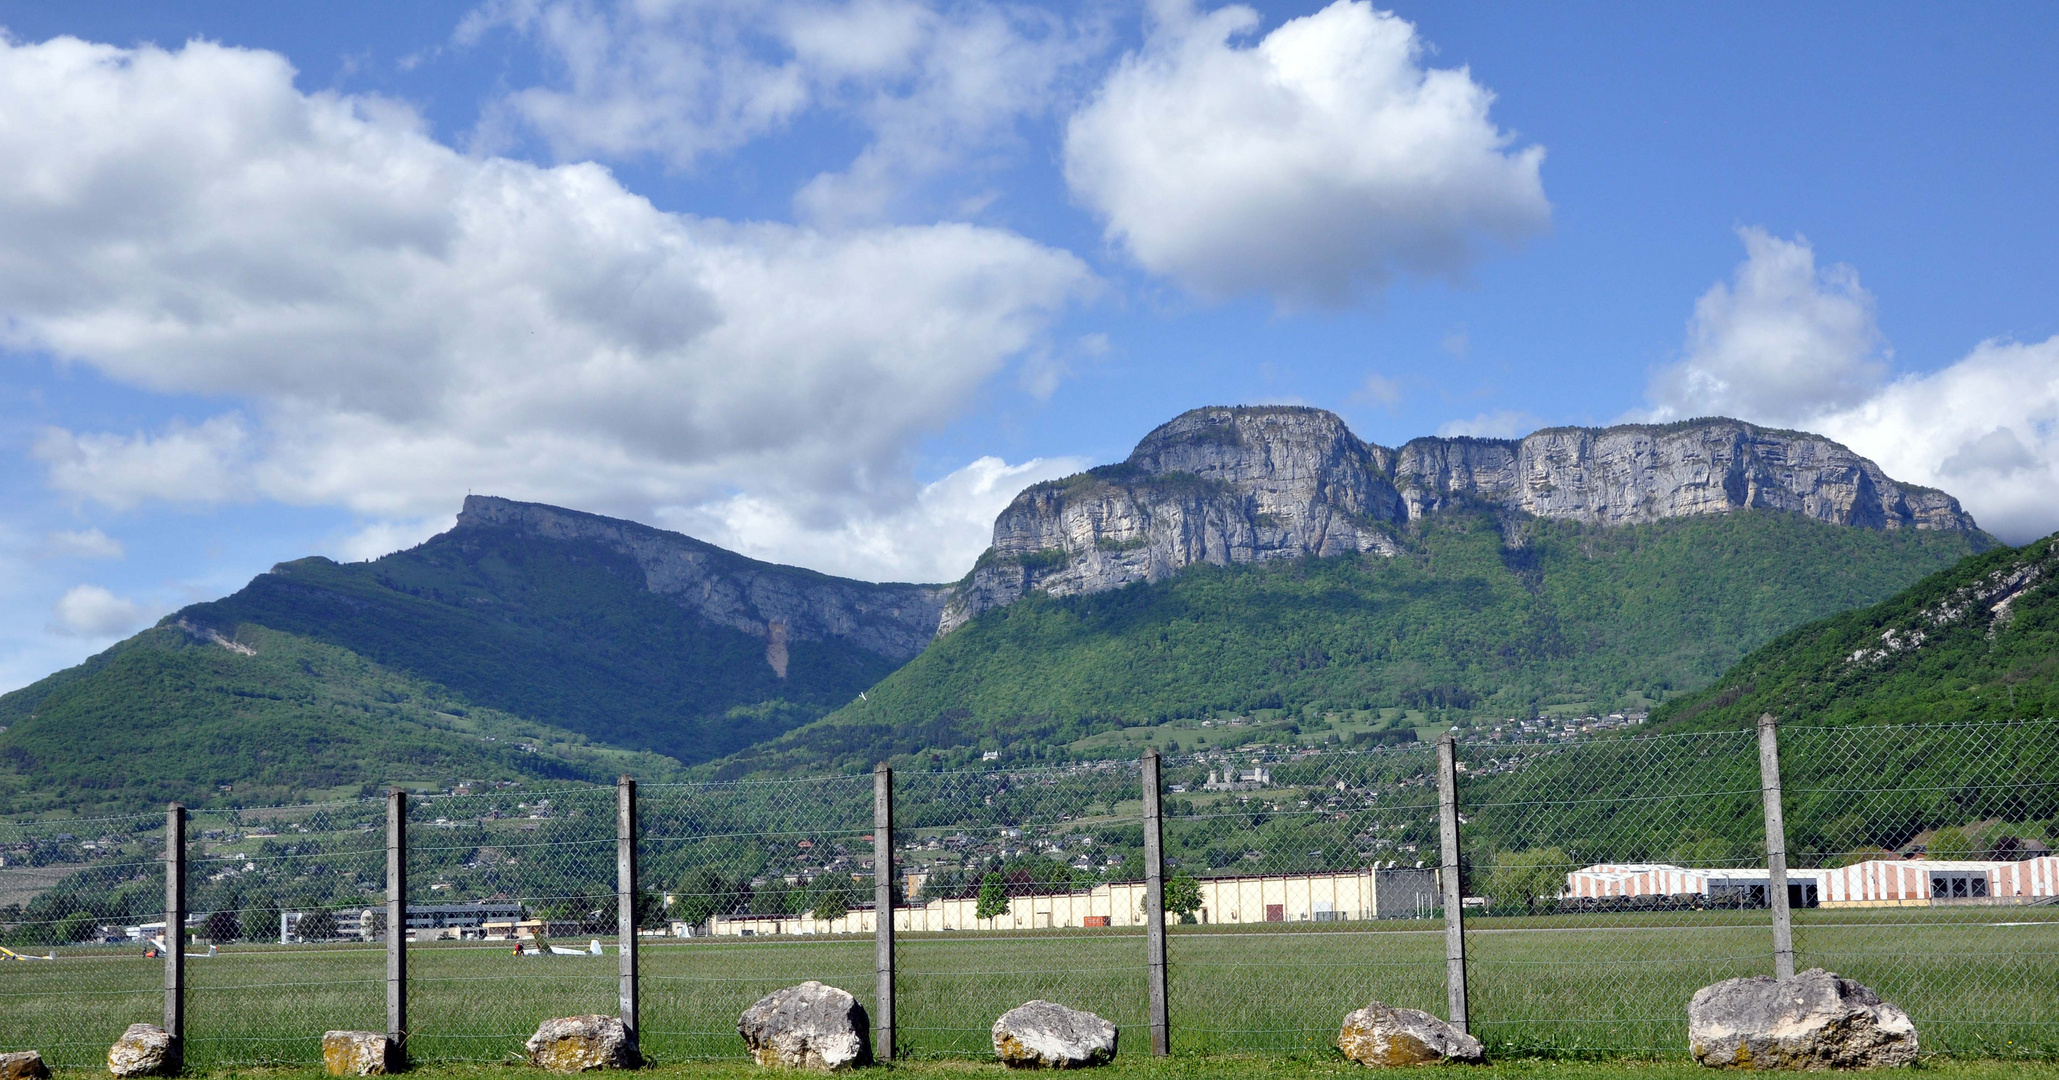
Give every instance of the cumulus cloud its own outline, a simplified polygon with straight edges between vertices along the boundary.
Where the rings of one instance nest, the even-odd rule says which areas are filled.
[[[1897,378],[1861,403],[1814,418],[1810,425],[1877,461],[1893,477],[1945,490],[1958,497],[1984,528],[2015,544],[2059,531],[2059,335],[2036,343],[1985,341],[1959,361],[1939,371]]]
[[[1682,359],[1658,372],[1650,386],[1651,409],[1635,418],[1661,420],[1717,414],[1824,433],[1872,459],[1898,480],[1939,488],[1959,498],[1985,529],[2015,544],[2059,530],[2059,336],[2034,344],[1991,339],[1942,369],[1887,377],[1891,354],[1875,320],[1875,302],[1849,265],[1818,270],[1814,251],[1805,239],[1784,240],[1747,227],[1739,230],[1748,254],[1730,282],[1714,285],[1694,306]]]
[[[54,633],[71,637],[100,638],[122,636],[137,629],[149,620],[150,612],[144,606],[116,595],[104,587],[93,585],[78,585],[65,592],[53,607],[53,621],[48,628]]]
[[[1487,116],[1494,96],[1466,70],[1426,68],[1414,25],[1367,3],[1340,0],[1311,15],[1289,20],[1250,46],[1235,43],[1260,25],[1253,9],[1233,5],[1202,14],[1179,2],[1164,3],[1143,50],[1124,58],[1089,103],[1070,118],[1065,144],[1065,175],[1074,195],[1106,221],[1106,235],[1150,271],[1171,277],[1205,298],[1260,293],[1287,307],[1343,305],[1379,289],[1397,274],[1461,280],[1490,245],[1517,243],[1548,225],[1550,210],[1540,181],[1541,147],[1518,148]]]
[[[1813,248],[1804,237],[1783,240],[1753,226],[1738,230],[1748,255],[1729,283],[1716,283],[1696,302],[1682,359],[1656,374],[1650,394],[1660,417],[1711,415],[1748,416],[1765,423],[1791,424],[1866,400],[1880,386],[1890,356],[1875,321],[1875,301],[1851,266],[1839,264],[1818,270]]]
[[[1469,436],[1483,438],[1510,439],[1524,436],[1544,426],[1544,422],[1534,415],[1517,410],[1499,410],[1482,413],[1470,418],[1449,421],[1439,426],[1435,434],[1441,437]]]
[[[46,557],[65,557],[91,559],[122,559],[125,555],[125,548],[118,540],[109,536],[96,527],[83,530],[55,530],[47,533],[39,551]]]
[[[667,515],[667,525],[765,560],[805,565],[828,572],[867,579],[930,582],[954,581],[965,574],[981,551],[990,545],[995,518],[1022,489],[1037,482],[1075,473],[1088,466],[1084,458],[1040,458],[1013,465],[991,456],[982,458],[922,488],[914,502],[892,513],[854,515],[811,521],[797,516],[786,506],[743,494],[725,502]]]
[[[567,0],[494,0],[469,13],[457,32],[461,43],[475,42],[499,28],[510,28],[534,43],[551,67],[551,83],[512,90],[492,105],[479,133],[484,146],[502,145],[524,134],[536,134],[560,160],[654,158],[681,170],[785,127],[804,114],[821,113],[856,122],[869,139],[847,168],[818,175],[797,193],[794,204],[803,215],[824,223],[880,219],[901,202],[910,186],[1015,143],[1017,122],[1046,113],[1087,61],[1106,53],[1106,28],[1093,19],[1068,20],[1041,7],[973,2],[930,3],[913,0],[813,0],[776,4],[722,0],[597,5]]]
[[[379,521],[404,522],[449,512],[467,488],[643,517],[748,490],[805,518],[835,507],[890,514],[918,497],[903,460],[912,441],[951,420],[976,388],[1039,343],[1050,318],[1095,286],[1081,261],[1008,232],[962,224],[836,230],[728,222],[659,211],[592,163],[553,167],[462,155],[432,140],[409,109],[380,99],[297,92],[284,58],[196,41],[178,50],[121,49],[64,38],[0,48],[0,347],[44,352],[146,390],[227,397],[242,404],[203,421],[141,432],[45,431],[35,448],[57,488],[119,508],[150,498],[210,502],[253,497],[342,506]]]

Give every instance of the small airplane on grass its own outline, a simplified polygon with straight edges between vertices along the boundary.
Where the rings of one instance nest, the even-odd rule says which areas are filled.
[[[144,953],[145,958],[162,958],[168,950],[163,938],[159,938],[148,939],[148,944]],[[218,946],[211,943],[205,953],[187,952],[183,955],[189,958],[204,958],[218,956]]]
[[[54,961],[54,951],[47,955],[41,957],[19,954],[4,947],[0,947],[0,959],[20,961]]]
[[[583,949],[554,945],[539,941],[534,949],[526,949],[519,941],[513,948],[512,955],[521,956],[582,956],[589,955],[596,956],[603,955],[602,947],[598,939],[593,939],[587,948]]]

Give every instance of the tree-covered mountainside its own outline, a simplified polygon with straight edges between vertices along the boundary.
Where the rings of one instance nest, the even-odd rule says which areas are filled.
[[[1768,712],[1786,724],[1823,725],[2001,720],[2059,715],[2059,535],[2019,548],[1994,549],[1959,563],[1878,604],[1845,612],[1786,633],[1750,654],[1713,685],[1669,704],[1652,717],[1665,730],[1694,730],[1746,726]]]
[[[600,743],[661,753],[690,763],[743,748],[828,712],[893,670],[897,661],[839,639],[782,642],[784,672],[768,661],[768,639],[717,623],[648,587],[646,571],[629,555],[588,539],[550,536],[519,528],[460,527],[409,550],[355,565],[315,557],[282,564],[227,599],[191,606],[166,620],[233,635],[240,626],[264,626],[339,646],[391,669],[441,685],[463,700],[583,734]],[[801,579],[812,572],[780,568]]]
[[[1398,532],[1400,555],[1352,554],[1225,567],[1193,566],[1166,580],[1060,599],[1037,593],[973,619],[833,715],[721,762],[718,772],[860,766],[875,759],[943,750],[946,758],[996,748],[1013,757],[1065,754],[1064,744],[1107,728],[1272,709],[1311,713],[1407,708],[1438,724],[1526,714],[1555,703],[1586,703],[1597,708],[1675,695],[1707,686],[1747,652],[1799,624],[1885,597],[1991,543],[1980,533],[1852,528],[1781,511],[1739,511],[1612,527],[1455,508],[1428,516]]]
[[[677,772],[679,763],[658,756],[596,745],[577,734],[480,706],[431,683],[385,668],[343,648],[246,623],[233,638],[215,639],[171,625],[147,630],[76,667],[0,699],[0,814],[137,810],[177,800],[193,805],[265,805],[360,793],[397,783],[441,788],[458,779],[606,781],[625,772],[660,778]]]

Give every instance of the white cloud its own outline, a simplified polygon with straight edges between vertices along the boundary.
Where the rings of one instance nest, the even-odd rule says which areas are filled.
[[[994,520],[1017,493],[1033,483],[1078,472],[1088,464],[1081,458],[1034,459],[1014,466],[994,457],[984,457],[922,488],[915,502],[892,513],[847,516],[807,522],[782,505],[742,494],[722,503],[666,515],[666,525],[765,560],[801,564],[828,572],[867,579],[930,582],[954,581],[968,571],[979,553],[991,543]]]
[[[1769,424],[1797,424],[1826,411],[1858,405],[1878,389],[1890,357],[1875,321],[1875,299],[1860,284],[1856,270],[1841,263],[1818,271],[1814,251],[1805,238],[1783,240],[1753,226],[1737,230],[1748,252],[1730,284],[1716,283],[1696,302],[1683,359],[1656,374],[1649,392],[1659,418],[1716,415],[1747,417]]]
[[[46,534],[39,553],[47,557],[66,557],[92,559],[122,559],[126,552],[120,541],[107,535],[97,527],[84,530],[54,530]]]
[[[97,638],[122,636],[138,628],[150,619],[150,612],[144,606],[120,597],[103,587],[95,585],[78,585],[65,592],[53,607],[53,622],[48,629],[63,636]]]
[[[1396,274],[1461,280],[1490,242],[1516,243],[1546,227],[1550,213],[1539,175],[1543,149],[1520,148],[1487,117],[1494,96],[1464,69],[1429,69],[1420,63],[1425,48],[1409,22],[1364,3],[1341,0],[1312,15],[1289,20],[1248,48],[1231,43],[1259,26],[1259,15],[1240,5],[1197,15],[1185,2],[1167,0],[1142,51],[1124,58],[1090,103],[1071,118],[1065,144],[1065,175],[1076,196],[1106,220],[1106,234],[1148,270],[1172,277],[1205,298],[1259,292],[1286,306],[1343,305],[1381,288]]]
[[[1875,321],[1875,302],[1849,265],[1819,270],[1806,239],[1782,240],[1753,227],[1738,230],[1748,252],[1730,284],[1717,283],[1696,303],[1682,360],[1658,372],[1649,390],[1652,408],[1630,418],[1663,420],[1700,415],[1720,415],[1823,433],[1872,459],[1896,480],[1939,488],[1955,496],[1985,529],[2012,543],[2022,543],[2059,529],[2059,337],[2029,344],[1990,340],[1943,369],[1885,380],[1890,353]]]
[[[903,459],[912,441],[950,421],[975,389],[1040,342],[1049,319],[1095,285],[1080,260],[1004,231],[956,224],[821,231],[776,224],[738,224],[659,211],[593,164],[542,168],[507,159],[465,157],[431,140],[412,111],[379,99],[298,93],[283,57],[195,41],[176,52],[60,40],[0,46],[0,347],[43,351],[147,390],[226,397],[241,404],[199,424],[138,433],[47,431],[36,446],[57,488],[121,508],[149,498],[209,502],[255,497],[340,506],[389,524],[449,513],[467,488],[640,517],[745,491],[807,519],[833,506],[889,516],[916,499]]]
[[[1399,403],[1403,396],[1403,390],[1400,382],[1376,373],[1369,373],[1364,379],[1358,389],[1352,393],[1350,400],[1376,404],[1390,409]]]
[[[1940,488],[1958,497],[1984,528],[2015,544],[2059,531],[2059,336],[2038,343],[1984,342],[1956,363],[1934,373],[1904,375],[1858,405],[1814,418],[1810,425],[1875,460],[1894,478]]]
[[[1482,413],[1470,418],[1449,421],[1439,426],[1436,433],[1440,437],[1470,436],[1484,438],[1509,439],[1520,438],[1544,426],[1544,422],[1534,415],[1516,410],[1500,410]]]
[[[453,527],[455,523],[455,514],[441,514],[415,519],[372,521],[333,544],[331,550],[341,561],[367,561],[416,546],[436,535]]]
[[[465,17],[459,40],[474,43],[498,27],[512,28],[532,41],[549,62],[553,82],[511,91],[493,105],[480,134],[484,146],[504,145],[524,131],[538,135],[559,159],[652,157],[684,170],[783,128],[804,114],[822,113],[854,120],[870,138],[846,170],[821,173],[796,193],[796,209],[821,222],[877,220],[887,215],[913,185],[1014,143],[1017,122],[1046,113],[1081,65],[1105,52],[1106,30],[1091,19],[1069,20],[1040,7],[976,2],[927,3],[916,0],[807,0],[778,4],[713,0],[603,4],[549,0],[494,0]]]

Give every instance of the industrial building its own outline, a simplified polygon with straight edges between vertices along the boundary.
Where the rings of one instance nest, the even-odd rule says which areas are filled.
[[[1327,874],[1230,876],[1198,879],[1201,906],[1194,913],[1197,923],[1224,924],[1279,922],[1315,922],[1426,917],[1440,904],[1435,869],[1361,869]],[[896,931],[985,931],[1138,926],[1144,922],[1144,883],[1106,883],[1085,891],[1011,897],[1009,912],[993,919],[978,919],[976,897],[941,899],[894,909]],[[717,915],[710,920],[710,933],[716,936],[872,933],[877,922],[873,908],[863,906],[835,920],[818,920],[809,915]]]
[[[1839,868],[1801,868],[1788,870],[1790,906],[1800,907],[1851,907],[1950,904],[2010,904],[2049,902],[2059,895],[2059,857],[2048,856],[2018,861],[1960,860],[1868,860]],[[1668,864],[1597,864],[1570,872],[1562,899],[1585,900],[1644,897],[1695,898],[1714,906],[1765,907],[1770,873],[1764,868],[1685,868]]]

